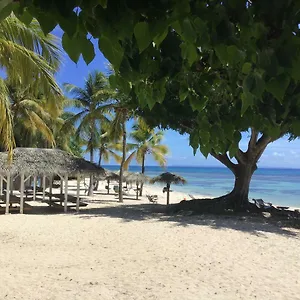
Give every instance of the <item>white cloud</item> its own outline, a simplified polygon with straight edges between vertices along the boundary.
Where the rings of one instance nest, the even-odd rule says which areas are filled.
[[[286,155],[284,153],[280,152],[273,152],[273,156],[279,157],[283,157]]]

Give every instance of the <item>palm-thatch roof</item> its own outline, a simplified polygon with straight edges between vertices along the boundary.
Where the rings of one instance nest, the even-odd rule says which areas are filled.
[[[182,177],[176,174],[170,173],[171,172],[166,172],[159,175],[160,176],[155,177],[150,180],[150,183],[154,183],[158,182],[167,183],[172,184],[170,183],[179,184],[185,184],[187,181]]]
[[[113,172],[114,171],[105,170],[106,172],[105,180],[115,181],[119,181],[120,177],[117,173]]]
[[[141,173],[131,173],[126,176],[126,182],[133,183],[144,183],[150,180],[149,179],[146,175],[145,175]]]
[[[13,157],[11,163],[9,161],[7,152],[0,152],[0,173],[5,175],[8,171],[11,174],[17,174],[24,173],[28,175],[40,175],[44,174],[52,175],[54,174],[67,175],[86,174],[105,175],[105,170],[101,167],[99,167],[94,164],[89,162],[82,158],[76,157],[64,151],[57,149],[31,148],[17,148],[13,150]]]

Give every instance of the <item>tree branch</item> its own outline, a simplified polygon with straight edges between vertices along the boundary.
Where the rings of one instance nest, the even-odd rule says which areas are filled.
[[[252,150],[255,146],[257,142],[258,134],[258,132],[253,128],[251,128],[251,135],[248,145],[248,149],[247,153],[250,149],[251,152]]]
[[[237,165],[232,162],[229,158],[227,154],[218,154],[214,152],[211,152],[210,154],[219,161],[223,164],[228,168],[235,174]]]
[[[239,149],[235,156],[235,157],[239,164],[246,164],[247,162],[247,158],[246,160],[245,153],[241,150]]]
[[[270,142],[272,142],[272,138],[265,134],[263,134],[256,143],[254,155],[255,162],[257,162],[263,153],[265,149]]]

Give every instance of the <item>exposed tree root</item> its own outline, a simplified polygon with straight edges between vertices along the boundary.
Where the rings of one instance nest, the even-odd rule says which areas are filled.
[[[300,228],[300,212],[297,210],[284,210],[274,207],[275,206],[258,207],[254,204],[248,201],[246,202],[237,201],[237,198],[230,194],[224,196],[212,199],[193,199],[188,201],[184,200],[179,203],[168,206],[167,212],[172,213],[177,213],[181,211],[190,211],[196,214],[233,214],[242,213],[248,215],[253,215],[262,216],[270,220],[279,221],[284,221],[285,224],[290,225],[294,227]]]

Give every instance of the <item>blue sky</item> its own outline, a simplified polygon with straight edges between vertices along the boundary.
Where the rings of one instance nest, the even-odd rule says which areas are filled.
[[[189,144],[187,135],[180,135],[173,131],[170,130],[165,132],[165,135],[163,143],[167,144],[170,150],[170,153],[167,158],[168,166],[222,166],[218,161],[211,157],[205,158],[198,151],[195,157]],[[290,142],[288,142],[287,138],[283,138],[269,145],[265,151],[259,162],[259,167],[278,168],[300,168],[300,139]],[[60,71],[57,75],[57,79],[60,84],[67,82],[83,87],[84,81],[90,71],[97,70],[105,72],[107,68],[108,63],[100,51],[95,46],[96,56],[93,62],[87,66],[81,57],[77,64],[74,63],[65,55],[63,65]],[[244,133],[240,145],[242,149],[246,147],[247,143],[247,133]],[[147,157],[146,165],[157,165],[151,157]],[[61,29],[56,29],[52,32],[56,35],[61,37]],[[133,123],[129,123],[128,125],[129,129]],[[112,160],[111,164],[116,164]]]

